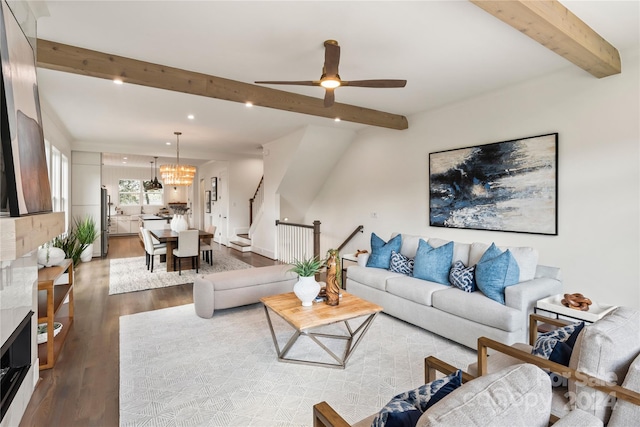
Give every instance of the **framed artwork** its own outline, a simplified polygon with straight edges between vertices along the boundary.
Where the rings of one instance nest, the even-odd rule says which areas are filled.
[[[211,180],[211,188],[212,186],[211,195],[211,199],[212,201],[216,201],[218,200],[217,183],[218,180],[217,177],[212,177]]]
[[[0,88],[0,124],[1,136],[0,167],[1,171],[0,196],[0,212],[4,215],[8,214],[15,217],[30,214],[52,211],[51,193],[47,165],[37,82],[34,52],[29,42],[5,1],[0,1],[0,55],[1,65]]]
[[[211,213],[211,192],[212,191],[209,190],[205,191],[205,197],[206,201],[205,203],[206,209],[206,213]]]
[[[429,153],[429,218],[430,226],[557,235],[558,185],[558,133],[537,136],[439,152]]]

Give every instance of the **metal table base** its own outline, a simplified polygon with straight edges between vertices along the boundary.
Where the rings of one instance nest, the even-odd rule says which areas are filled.
[[[344,369],[348,360],[355,350],[376,316],[378,312],[368,315],[360,326],[353,330],[347,319],[343,322],[347,329],[349,335],[343,335],[327,334],[319,332],[313,332],[310,330],[298,330],[294,327],[295,331],[284,347],[280,349],[271,319],[268,307],[264,306],[265,311],[270,330],[277,354],[278,360],[282,362],[321,366]],[[287,357],[288,352],[298,339],[302,335],[308,336],[313,341],[338,363],[332,363],[313,361],[291,358]],[[346,340],[346,347],[344,352],[341,357],[336,354],[318,339],[318,337],[343,340]]]

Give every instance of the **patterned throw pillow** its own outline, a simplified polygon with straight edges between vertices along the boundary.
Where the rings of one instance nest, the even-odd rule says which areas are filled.
[[[451,284],[460,289],[466,292],[470,293],[476,291],[476,285],[474,276],[475,266],[466,267],[463,262],[458,260],[454,264],[450,271],[449,276],[449,280]]]
[[[584,321],[579,323],[571,324],[539,335],[535,343],[531,353],[568,367],[571,356],[577,337],[584,327]],[[567,386],[567,379],[553,372],[549,372],[553,387],[563,386]]]
[[[424,385],[416,389],[397,395],[390,400],[387,404],[376,416],[371,425],[373,427],[396,427],[415,426],[419,418],[425,411],[461,385],[462,381],[460,369],[453,374]]]
[[[414,259],[405,256],[395,251],[391,251],[391,255],[389,271],[403,274],[408,275],[412,275],[413,271],[414,263]]]

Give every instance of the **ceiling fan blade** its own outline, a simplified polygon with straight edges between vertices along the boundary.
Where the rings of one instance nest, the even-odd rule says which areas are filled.
[[[272,84],[293,85],[317,86],[321,85],[319,81],[256,81],[253,83],[260,84]]]
[[[368,87],[377,88],[396,88],[405,87],[407,80],[380,79],[378,80],[368,80],[346,81],[342,81],[340,86]]]
[[[326,89],[325,91],[324,104],[325,107],[330,107],[334,104],[335,98],[334,90],[332,89]]]
[[[337,41],[333,40],[328,40],[324,42],[325,52],[324,75],[328,77],[333,77],[338,75],[338,68],[340,57],[340,47]]]

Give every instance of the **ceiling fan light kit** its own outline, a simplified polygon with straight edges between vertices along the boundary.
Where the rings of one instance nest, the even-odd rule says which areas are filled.
[[[334,89],[343,86],[365,87],[376,88],[398,88],[406,86],[406,80],[385,79],[367,80],[342,81],[338,73],[338,68],[340,56],[340,47],[337,41],[333,40],[327,40],[324,42],[325,52],[325,60],[322,74],[320,80],[314,81],[256,81],[255,84],[276,84],[289,85],[320,86],[325,88],[324,107],[331,107],[335,100]]]
[[[191,186],[196,172],[196,167],[191,165],[179,165],[179,137],[182,132],[174,132],[177,139],[177,160],[176,164],[168,164],[160,166],[160,171],[162,179],[165,185],[180,186]]]

